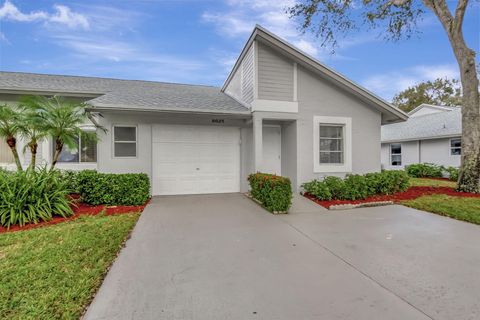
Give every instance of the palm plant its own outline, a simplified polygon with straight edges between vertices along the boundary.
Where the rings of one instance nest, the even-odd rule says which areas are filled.
[[[4,139],[11,150],[13,154],[16,165],[18,170],[21,171],[23,170],[19,157],[17,150],[17,142],[16,138],[20,131],[20,114],[11,106],[7,104],[2,104],[4,105],[0,105],[0,138]]]
[[[43,128],[48,135],[52,137],[55,145],[55,151],[51,166],[51,170],[54,168],[65,145],[71,150],[75,150],[78,148],[77,143],[77,139],[82,133],[81,126],[85,124],[92,117],[86,108],[86,103],[70,101],[60,97],[55,96],[51,98],[36,97],[35,102],[38,108],[38,113],[42,121]],[[96,132],[83,132],[83,136],[88,134],[89,138],[96,139]],[[99,126],[96,127],[103,129]]]
[[[30,169],[35,169],[36,163],[38,144],[40,141],[47,137],[48,133],[42,116],[41,98],[35,96],[23,97],[20,102],[21,118],[19,122],[20,131],[22,136],[26,142],[24,149],[29,148],[31,155]]]

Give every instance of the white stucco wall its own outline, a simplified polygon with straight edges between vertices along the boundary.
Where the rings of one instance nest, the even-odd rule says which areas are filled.
[[[251,173],[252,159],[249,155],[251,152],[251,128],[246,127],[244,119],[232,117],[227,117],[207,115],[189,115],[181,114],[126,112],[102,112],[103,116],[99,123],[109,131],[105,134],[99,132],[98,152],[97,157],[98,170],[102,172],[119,173],[145,173],[152,177],[152,126],[163,123],[168,124],[175,124],[221,126],[231,126],[238,127],[241,132],[242,145],[241,146],[241,190],[245,191],[247,186],[245,182],[248,174]],[[137,127],[137,156],[134,158],[115,158],[113,155],[113,125],[131,125]],[[224,124],[212,124],[212,118],[223,118]]]
[[[439,165],[459,167],[461,160],[461,155],[451,155],[450,148],[450,138],[445,138],[443,139],[439,139],[423,140],[421,143],[421,158],[422,162],[435,163]]]
[[[314,173],[313,152],[317,152],[313,145],[313,116],[350,117],[352,120],[352,173],[363,173],[379,171],[381,167],[380,162],[380,141],[381,113],[368,106],[352,95],[309,71],[299,66],[298,71],[298,93],[299,111],[297,123],[297,154],[298,168],[297,185],[316,178],[320,178],[326,175],[333,175],[344,176],[345,172]]]
[[[449,166],[460,167],[461,157],[460,155],[451,155],[450,150],[450,138],[444,138],[440,139],[430,139],[418,141],[409,141],[399,142],[402,146],[402,166],[391,166],[390,157],[390,143],[383,143],[381,149],[382,168],[386,169],[403,169],[406,165],[418,163],[432,163],[445,166]]]
[[[419,150],[419,145],[418,141],[410,141],[406,142],[400,142],[402,150],[402,166],[392,166],[390,156],[390,143],[382,144],[381,153],[381,158],[382,168],[388,170],[395,170],[404,169],[405,166],[410,164],[419,163],[420,160],[419,155],[420,155]]]

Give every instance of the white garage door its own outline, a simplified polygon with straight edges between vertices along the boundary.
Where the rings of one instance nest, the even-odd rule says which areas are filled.
[[[153,157],[153,195],[192,194],[238,192],[240,183],[239,179],[240,173],[240,129],[230,127],[172,125],[158,125],[153,127],[152,137]]]

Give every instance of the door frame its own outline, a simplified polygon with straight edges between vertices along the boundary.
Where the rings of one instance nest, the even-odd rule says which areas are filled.
[[[277,175],[281,175],[282,173],[282,126],[279,124],[263,124],[262,129],[262,140],[264,137],[263,128],[277,128],[280,130],[279,139],[279,146],[280,148],[279,153],[280,159],[279,157],[280,167],[280,172],[276,173]],[[265,163],[265,160],[263,156],[263,151],[264,153],[265,147],[263,141],[262,142],[262,167]]]

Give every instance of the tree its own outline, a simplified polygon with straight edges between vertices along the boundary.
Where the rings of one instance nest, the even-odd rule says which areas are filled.
[[[459,85],[459,81],[455,79],[439,78],[433,81],[428,81],[417,84],[404,90],[393,97],[392,103],[402,110],[408,112],[412,110],[423,103],[436,105],[449,106],[461,106],[462,102],[461,93],[461,89]]]
[[[36,97],[35,102],[38,107],[38,113],[42,120],[45,132],[53,139],[55,146],[55,151],[51,166],[51,170],[54,168],[65,145],[72,150],[78,149],[77,139],[81,134],[85,135],[92,139],[96,139],[96,132],[82,132],[81,127],[91,118],[91,114],[87,111],[85,103],[73,102],[57,96],[50,98]]]
[[[10,105],[5,104],[0,106],[0,138],[4,139],[11,150],[13,154],[16,165],[18,170],[21,171],[23,170],[19,157],[17,150],[17,136],[20,132],[19,122],[20,120],[20,114]]]
[[[21,99],[19,108],[21,112],[21,115],[19,121],[19,130],[23,139],[27,142],[24,149],[29,148],[31,154],[30,169],[36,169],[36,162],[38,143],[47,137],[48,135],[47,129],[41,115],[41,107],[38,102],[42,101],[37,97],[34,96],[30,97],[25,97]]]
[[[421,1],[405,0],[361,0],[360,2],[351,0],[300,0],[287,10],[291,17],[300,19],[302,31],[312,31],[316,36],[321,38],[323,46],[330,44],[334,50],[336,46],[338,36],[358,29],[362,26],[369,28],[380,28],[384,30],[384,36],[386,40],[398,40],[411,37],[417,31],[416,24],[427,10],[431,10],[439,20],[447,35],[460,70],[463,97],[462,104],[462,157],[457,190],[480,193],[480,115],[479,82],[475,62],[475,52],[467,46],[463,34],[463,23],[469,0],[458,0],[452,12],[448,6],[446,0],[425,0]]]

